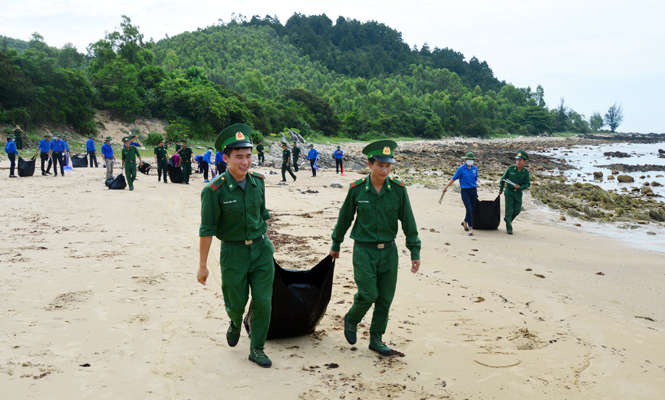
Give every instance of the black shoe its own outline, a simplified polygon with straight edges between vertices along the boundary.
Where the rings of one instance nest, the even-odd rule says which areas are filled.
[[[249,360],[255,362],[260,366],[266,368],[271,367],[272,363],[265,353],[263,348],[251,347],[250,350]]]
[[[234,323],[232,322],[231,322],[228,329],[226,334],[227,344],[231,347],[235,347],[239,341],[241,333],[241,328],[239,327],[235,327]]]
[[[52,174],[48,171],[47,170],[46,175],[50,175]]]
[[[461,225],[464,229],[464,230],[468,232],[469,231],[468,227],[465,227],[464,221],[463,223],[462,221]]]
[[[166,180],[164,182],[165,184],[168,183]]]
[[[356,343],[357,341],[357,325],[351,325],[348,321],[348,313],[344,318],[344,334],[346,339],[348,343],[352,345]]]
[[[286,180],[282,180],[279,182],[286,182]]]
[[[57,177],[57,173],[53,175],[55,176],[53,177]]]
[[[294,177],[294,183],[296,181],[297,177]]]
[[[42,176],[46,176],[46,173],[44,172],[42,172]]]

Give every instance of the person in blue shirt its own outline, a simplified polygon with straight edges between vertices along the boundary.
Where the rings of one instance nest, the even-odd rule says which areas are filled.
[[[65,141],[59,139],[56,133],[54,133],[53,139],[50,143],[50,157],[53,162],[54,172],[54,177],[58,175],[57,173],[58,169],[58,163],[60,163],[60,170],[63,177],[64,177],[64,160],[63,153],[65,153],[67,149],[67,145]]]
[[[105,144],[101,145],[101,151],[103,156],[103,160],[106,167],[106,180],[113,178],[113,171],[115,159],[113,150],[112,145],[112,137],[108,136],[105,140]]]
[[[95,167],[99,167],[97,161],[95,144],[93,139],[95,135],[89,135],[89,138],[86,143],[86,148],[87,154],[89,158],[89,167],[93,168],[93,159],[94,161],[94,165]]]
[[[209,182],[208,175],[208,169],[210,168],[212,152],[213,148],[212,147],[208,147],[208,149],[204,155],[202,156],[201,167],[203,170],[204,178],[204,182],[208,183]]]
[[[216,172],[218,175],[225,172],[227,166],[223,159],[223,153],[219,151],[217,151],[215,157]]]
[[[131,146],[140,147],[142,146],[141,142],[139,140],[138,135],[135,135],[130,137],[130,141],[129,145]]]
[[[473,237],[473,224],[472,213],[477,200],[477,190],[478,170],[474,163],[476,158],[474,152],[468,152],[464,158],[465,164],[459,167],[456,172],[443,190],[444,195],[448,188],[454,181],[459,179],[460,183],[462,200],[465,206],[466,212],[465,218],[461,225],[464,227],[464,230],[469,232],[468,235]]]
[[[43,139],[39,143],[37,151],[34,156],[36,156],[38,152],[40,155],[42,176],[50,175],[50,171],[52,163],[51,159],[49,158],[50,146],[50,134],[45,134]],[[47,164],[47,169],[44,168],[46,162]]]
[[[202,173],[201,163],[203,159],[203,155],[198,155],[193,157],[195,162],[197,163],[197,166],[196,173]]]
[[[343,173],[342,159],[343,161],[343,151],[341,151],[340,146],[337,146],[337,149],[333,154],[336,164],[336,173],[339,173],[341,167]]]
[[[19,155],[17,150],[15,142],[14,144],[15,137],[12,133],[6,137],[8,141],[5,147],[5,151],[7,154],[10,161],[10,173],[9,178],[17,178],[14,174],[16,164],[16,160]]]
[[[319,168],[316,166],[316,162],[318,158],[318,154],[317,150],[314,149],[314,145],[310,143],[309,147],[309,151],[306,159],[310,161],[310,165],[312,169],[312,176],[316,178],[316,170]]]

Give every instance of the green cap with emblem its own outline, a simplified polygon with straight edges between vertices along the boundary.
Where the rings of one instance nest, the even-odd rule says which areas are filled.
[[[129,141],[129,137],[126,136],[122,138],[123,143]]]
[[[250,140],[251,136],[251,129],[248,125],[237,123],[239,124],[234,124],[224,129],[218,136],[215,142],[215,148],[219,151],[223,151],[227,148],[251,148],[253,146]]]
[[[89,138],[94,138],[95,136],[91,134],[90,136],[89,134]]]
[[[523,150],[519,150],[515,158],[521,158],[527,161],[529,160],[527,153]]]
[[[367,155],[368,159],[374,158],[376,161],[391,163],[391,164],[395,163],[394,155],[394,151],[398,146],[396,142],[391,140],[380,140],[367,145],[362,151],[363,154]]]
[[[472,152],[467,152],[465,156],[461,158],[466,159],[470,159],[475,160],[475,154]]]

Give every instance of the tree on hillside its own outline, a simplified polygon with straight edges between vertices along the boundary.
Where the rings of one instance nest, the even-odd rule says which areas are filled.
[[[620,125],[623,119],[623,111],[621,105],[617,106],[616,101],[615,104],[609,108],[608,112],[605,115],[604,123],[611,128],[611,132],[615,132],[616,128]]]
[[[594,111],[589,121],[590,128],[597,131],[601,129],[605,124],[601,115],[598,111]]]

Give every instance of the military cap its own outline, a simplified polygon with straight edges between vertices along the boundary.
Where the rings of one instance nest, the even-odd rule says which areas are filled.
[[[160,143],[166,142],[165,141],[162,137],[159,142]]]
[[[187,139],[182,139],[180,142],[184,144],[188,143],[187,142]]]
[[[283,142],[282,141],[281,146],[287,146],[287,143]]]
[[[113,139],[111,138],[113,137],[107,136],[105,140],[105,141],[109,141]]]
[[[11,134],[10,133],[7,137],[7,139],[15,139],[15,135]]]
[[[521,158],[527,161],[529,160],[527,153],[523,150],[519,150],[515,158]]]
[[[237,123],[239,124],[234,124],[224,129],[218,136],[215,142],[214,147],[219,151],[223,151],[227,148],[251,148],[253,146],[250,140],[251,134],[251,129],[248,125]]]
[[[126,136],[122,138],[122,141],[125,142],[129,141],[129,137]]]
[[[90,136],[89,134],[89,138],[94,138],[95,136],[91,134]]]
[[[48,133],[44,134],[44,137],[50,137],[52,136]]]
[[[214,148],[209,146],[207,149],[214,150]]]
[[[69,136],[66,135],[62,135],[61,138],[65,139]]]
[[[395,163],[394,155],[394,151],[398,146],[396,142],[391,140],[379,140],[368,145],[362,150],[363,154],[367,155],[368,159],[374,158],[376,161],[391,163],[391,164]]]
[[[466,159],[471,159],[475,160],[476,158],[475,159],[475,154],[472,152],[467,152],[465,156],[461,158]]]

